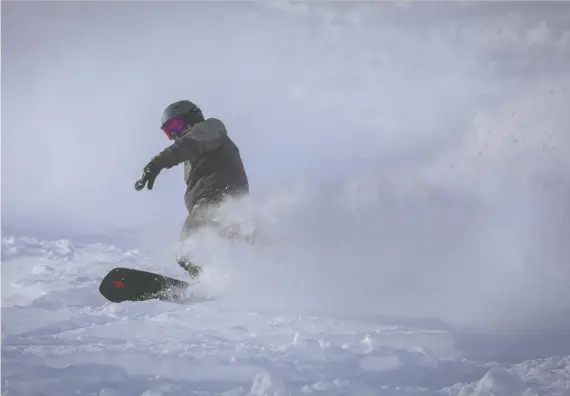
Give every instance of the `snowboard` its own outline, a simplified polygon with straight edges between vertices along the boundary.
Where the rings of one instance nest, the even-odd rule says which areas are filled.
[[[187,282],[163,275],[136,269],[119,267],[109,271],[100,284],[99,290],[102,296],[109,301],[116,303],[127,301],[136,301],[159,300],[174,302],[193,302],[206,300],[195,297],[191,291],[191,285]]]

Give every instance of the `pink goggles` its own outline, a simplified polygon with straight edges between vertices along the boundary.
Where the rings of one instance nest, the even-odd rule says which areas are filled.
[[[164,124],[161,128],[170,141],[180,136],[183,130],[186,128],[187,124],[181,117],[177,117],[170,120]]]

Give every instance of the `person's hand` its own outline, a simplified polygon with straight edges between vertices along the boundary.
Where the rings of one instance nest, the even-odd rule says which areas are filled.
[[[146,183],[148,190],[152,190],[155,180],[159,173],[160,173],[161,169],[156,166],[153,161],[150,161],[145,167],[142,172],[142,175],[140,179],[136,181],[135,185],[135,189],[138,191],[142,190],[145,186]]]

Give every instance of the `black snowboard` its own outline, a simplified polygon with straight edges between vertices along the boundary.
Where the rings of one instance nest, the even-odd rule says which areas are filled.
[[[176,302],[182,302],[192,299],[192,295],[189,290],[190,284],[186,282],[162,275],[150,272],[128,268],[115,268],[109,272],[101,282],[99,289],[100,293],[108,300],[115,303],[127,301],[142,301],[155,299]]]

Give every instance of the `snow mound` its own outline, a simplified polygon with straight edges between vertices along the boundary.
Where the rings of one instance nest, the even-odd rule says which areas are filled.
[[[449,394],[455,396],[493,396],[498,395],[547,396],[564,396],[570,394],[570,356],[564,357],[554,357],[524,362],[510,367],[493,367],[479,381],[458,387]]]
[[[1,253],[3,261],[19,257],[20,256],[33,256],[51,259],[60,259],[68,261],[73,259],[75,248],[69,240],[47,241],[43,241],[35,238],[27,237],[15,237],[11,236],[2,238]]]

